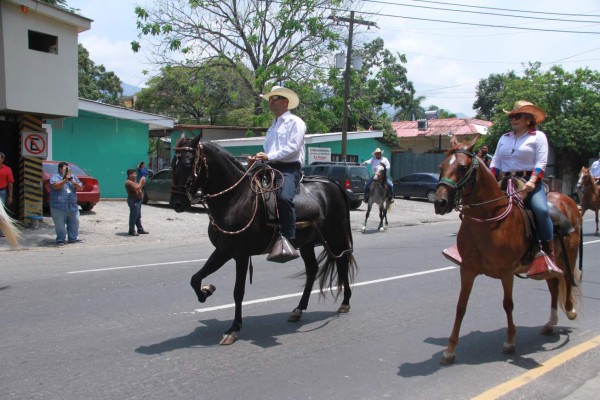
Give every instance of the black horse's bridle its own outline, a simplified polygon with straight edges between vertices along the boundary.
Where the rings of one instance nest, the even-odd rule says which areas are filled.
[[[195,194],[198,190],[201,190],[201,199],[204,200],[205,195],[203,189],[198,185],[196,188],[196,183],[198,175],[203,165],[205,169],[207,178],[208,176],[208,164],[205,157],[204,158],[202,143],[199,142],[195,148],[187,146],[183,147],[174,147],[175,155],[172,167],[172,172],[175,172],[175,166],[180,162],[181,152],[187,152],[194,153],[193,173],[189,175],[184,185],[172,185],[171,192],[177,194],[186,196],[191,203],[193,201]]]

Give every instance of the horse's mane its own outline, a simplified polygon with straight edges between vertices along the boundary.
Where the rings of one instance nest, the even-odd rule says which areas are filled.
[[[203,142],[202,145],[206,148],[210,148],[212,152],[216,153],[217,157],[228,160],[231,163],[242,173],[246,172],[246,168],[234,157],[225,149],[219,145],[215,143],[207,142]],[[185,147],[190,145],[194,139],[190,138],[180,138],[177,142],[176,147]]]
[[[594,178],[589,172],[589,168],[586,168],[587,173],[588,171],[588,176],[589,184],[591,188],[593,193],[596,195],[598,195],[598,187]]]

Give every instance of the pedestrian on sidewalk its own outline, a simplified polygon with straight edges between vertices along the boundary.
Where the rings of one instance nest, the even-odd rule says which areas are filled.
[[[63,246],[66,240],[70,243],[78,243],[84,241],[78,238],[80,214],[77,202],[77,197],[76,190],[82,190],[83,186],[79,179],[71,173],[68,163],[61,161],[58,165],[58,171],[50,179],[50,194],[49,199],[51,215],[54,222],[57,246]]]
[[[141,223],[141,209],[143,197],[143,191],[142,189],[146,180],[145,176],[141,178],[139,182],[136,183],[136,177],[137,173],[135,169],[127,169],[127,179],[125,182],[125,187],[128,195],[127,198],[127,203],[130,209],[129,220],[129,229],[128,234],[132,236],[139,236],[139,234],[148,234],[149,232],[144,229]]]

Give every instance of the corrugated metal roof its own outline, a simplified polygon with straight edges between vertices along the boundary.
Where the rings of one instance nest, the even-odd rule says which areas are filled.
[[[418,130],[418,121],[404,121],[392,122],[392,127],[399,138],[407,137],[420,137],[447,135],[465,135],[480,134],[485,135],[488,128],[492,126],[492,122],[476,119],[451,118],[439,119],[427,120],[428,127],[427,130]]]

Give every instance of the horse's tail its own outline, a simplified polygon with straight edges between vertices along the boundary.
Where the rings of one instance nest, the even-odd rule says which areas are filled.
[[[17,227],[17,221],[9,216],[1,202],[0,203],[0,229],[6,237],[7,241],[12,248],[19,248],[19,242],[21,238],[21,234]]]
[[[337,300],[342,291],[344,283],[347,279],[349,283],[353,283],[358,267],[355,259],[353,255],[353,240],[350,216],[350,205],[348,197],[343,188],[336,184],[345,199],[346,208],[345,211],[344,225],[341,230],[344,231],[344,250],[339,254],[334,254],[328,244],[324,241],[324,249],[317,259],[317,263],[320,267],[317,276],[319,281],[320,295],[324,296],[327,289],[334,295]],[[333,287],[334,281],[336,282],[336,288]]]

